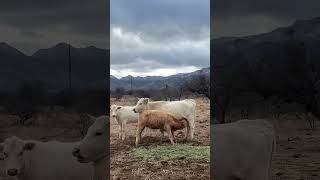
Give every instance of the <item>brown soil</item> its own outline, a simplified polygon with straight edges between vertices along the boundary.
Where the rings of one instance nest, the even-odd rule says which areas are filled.
[[[275,157],[273,163],[273,180],[316,180],[320,179],[320,129],[314,130],[312,131],[305,122],[294,120],[281,123],[280,122],[281,126],[277,128],[277,147]]]

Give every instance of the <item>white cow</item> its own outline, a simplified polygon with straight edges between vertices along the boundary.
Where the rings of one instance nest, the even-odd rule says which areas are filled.
[[[212,125],[211,130],[211,143],[213,151],[211,161],[213,165],[211,170],[213,173],[213,179],[218,180],[271,180],[271,166],[274,150],[275,152],[275,136],[273,127],[269,122],[262,120],[242,120],[233,123]]]
[[[112,105],[110,108],[110,114],[112,119],[116,120],[119,126],[119,138],[123,140],[125,139],[125,128],[128,123],[137,123],[139,115],[138,114],[133,112],[133,106],[122,106]]]
[[[82,141],[78,145],[74,146],[73,152],[73,156],[77,158],[79,162],[83,163],[87,163],[94,162],[94,180],[104,180],[108,179],[109,165],[109,159],[108,161],[109,155],[108,141],[109,133],[109,116],[101,116],[97,118],[89,115],[89,118],[94,122],[88,130],[86,135]]]
[[[7,175],[11,176],[15,176],[21,180],[71,180],[69,179],[85,180],[92,179],[94,171],[92,164],[82,164],[77,161],[72,155],[72,150],[76,143],[65,143],[54,141],[46,142],[42,142],[31,140],[26,141],[14,136],[10,138],[7,138],[4,142],[0,144],[0,151],[3,151]]]
[[[133,108],[134,112],[140,112],[143,110],[158,110],[168,112],[172,114],[178,119],[184,118],[188,120],[187,133],[185,138],[186,140],[189,136],[191,141],[194,137],[195,119],[196,104],[195,100],[191,99],[187,99],[179,101],[157,101],[151,102],[150,103],[149,98],[140,98],[135,107]]]

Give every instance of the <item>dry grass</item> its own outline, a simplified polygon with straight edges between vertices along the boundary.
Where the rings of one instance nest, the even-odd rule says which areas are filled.
[[[153,162],[158,161],[167,161],[184,160],[182,159],[197,161],[205,161],[210,162],[210,146],[195,146],[183,145],[179,144],[177,145],[169,145],[165,146],[165,145],[148,148],[143,147],[141,148],[132,149],[130,152],[133,156],[144,159],[145,161],[149,161]]]

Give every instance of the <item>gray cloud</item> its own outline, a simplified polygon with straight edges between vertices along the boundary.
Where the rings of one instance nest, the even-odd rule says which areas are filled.
[[[267,32],[282,26],[288,26],[298,19],[308,19],[320,16],[319,9],[320,5],[320,1],[316,0],[300,1],[302,0],[267,0],[269,1],[261,0],[216,0],[211,2],[211,10],[212,14],[211,23],[214,27],[211,30],[211,36],[215,38],[225,36],[242,36],[262,33]]]
[[[29,54],[40,48],[51,46],[59,42],[69,42],[77,46],[83,46],[94,45],[103,48],[108,48],[109,34],[109,5],[108,1],[92,0],[30,0],[26,1],[14,0],[3,0],[0,4],[0,15],[1,19],[0,24],[0,39],[14,45],[19,49]]]
[[[122,75],[134,74],[141,75],[145,75],[145,73],[154,71],[156,75],[160,68],[165,76],[173,72],[182,71],[190,71],[204,67],[208,67],[210,62],[210,50],[209,46],[210,26],[210,17],[209,0],[201,0],[197,1],[191,0],[164,0],[158,1],[140,0],[138,1],[125,0],[121,1],[111,1],[111,68],[112,72],[121,72]]]

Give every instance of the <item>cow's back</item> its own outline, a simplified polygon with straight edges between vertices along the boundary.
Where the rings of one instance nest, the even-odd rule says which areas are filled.
[[[168,112],[172,114],[177,118],[179,119],[183,118],[187,118],[187,116],[194,115],[195,111],[195,101],[191,99],[185,99],[187,100],[177,101],[159,101],[149,102],[148,105],[150,110],[158,110]]]
[[[271,124],[265,121],[255,120],[244,120],[233,123],[220,125],[213,125],[212,130],[213,162],[214,166],[213,171],[217,180],[226,180],[236,178],[247,180],[259,179],[264,180],[269,179],[272,153],[273,148],[274,134],[273,129]]]
[[[93,175],[93,165],[90,163],[79,163],[76,158],[72,157],[72,150],[76,143],[70,143],[52,142],[42,143],[38,142],[34,149],[26,154],[26,161],[30,166],[27,170],[29,174],[28,178],[26,180],[67,180],[71,179],[84,180],[92,179]]]

